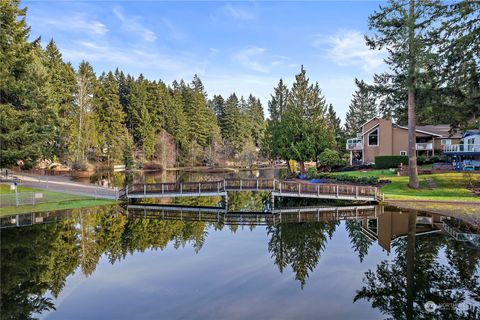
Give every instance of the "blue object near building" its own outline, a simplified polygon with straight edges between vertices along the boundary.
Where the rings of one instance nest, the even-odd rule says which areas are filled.
[[[321,179],[311,179],[310,182],[315,183],[325,183],[325,181]]]

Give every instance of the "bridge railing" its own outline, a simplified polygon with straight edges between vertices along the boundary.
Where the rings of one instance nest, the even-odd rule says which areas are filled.
[[[142,184],[135,184],[129,185],[125,192],[127,194],[150,194],[154,193],[165,194],[176,194],[191,193],[214,192],[222,192],[224,188],[223,181],[206,181],[202,182],[196,182],[174,183],[164,183]]]
[[[274,179],[257,179],[254,178],[250,179],[228,179],[224,180],[225,184],[225,189],[228,190],[273,190],[274,186]]]
[[[373,200],[378,200],[380,194],[377,187],[352,185],[330,184],[319,184],[303,183],[295,181],[279,181],[275,179],[227,179],[219,181],[189,182],[183,183],[165,183],[143,184],[135,184],[128,186],[125,191],[125,195],[132,194],[167,194],[222,193],[226,191],[243,190],[265,190],[277,192],[281,194],[287,194],[310,195],[318,197],[328,195],[338,198],[346,197],[353,198],[370,198]]]
[[[322,195],[344,196],[365,197],[370,197],[377,198],[377,188],[368,186],[347,185],[331,184],[309,184],[294,182],[285,182],[275,181],[275,191],[282,193],[287,193],[310,194],[319,196]]]

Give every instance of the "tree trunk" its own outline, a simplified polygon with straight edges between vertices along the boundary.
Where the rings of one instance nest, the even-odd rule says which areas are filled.
[[[416,212],[408,212],[408,227],[407,244],[406,261],[407,265],[406,286],[407,299],[406,312],[406,319],[414,319],[414,309],[415,287],[415,256],[416,246],[415,242],[416,234],[416,220],[417,216]]]
[[[409,62],[408,79],[408,147],[409,165],[408,169],[409,181],[408,185],[412,188],[419,189],[419,183],[417,169],[416,146],[416,99],[415,95],[416,87],[416,77],[415,70],[416,66],[415,37],[415,31],[414,0],[410,0],[409,21],[408,30],[409,50],[409,54],[408,58]]]

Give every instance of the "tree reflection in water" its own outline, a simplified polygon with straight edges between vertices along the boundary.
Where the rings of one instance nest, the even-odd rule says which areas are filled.
[[[319,261],[321,253],[325,248],[327,240],[331,238],[340,221],[322,221],[318,222],[291,224],[283,224],[267,226],[267,232],[270,237],[268,245],[268,249],[272,256],[281,273],[290,265],[295,274],[295,278],[300,282],[302,288],[303,288],[309,275],[315,268]]]
[[[409,228],[407,237],[395,239],[392,243],[396,256],[392,261],[385,260],[379,263],[375,271],[370,270],[365,273],[363,288],[357,292],[354,301],[365,299],[372,303],[372,307],[377,308],[392,319],[478,319],[480,315],[479,305],[480,289],[479,278],[475,271],[478,265],[478,252],[454,241],[437,234],[433,235],[416,236],[415,231],[416,212],[409,212]],[[447,249],[447,261],[446,265],[440,261],[439,257],[443,248]],[[438,306],[434,311],[425,309],[425,305],[430,300]]]
[[[1,299],[0,312],[3,319],[27,319],[36,314],[55,308],[52,300],[47,297],[51,294],[56,299],[64,287],[66,279],[78,269],[86,276],[93,274],[101,256],[105,257],[111,264],[121,261],[128,255],[149,250],[164,250],[169,244],[175,248],[190,246],[197,252],[202,249],[209,232],[216,230],[222,230],[225,226],[221,219],[217,222],[174,220],[164,220],[153,217],[148,218],[127,216],[121,207],[106,207],[72,210],[67,212],[55,223],[38,224],[25,228],[12,228],[1,230]],[[439,305],[450,306],[466,303],[472,306],[479,303],[480,289],[478,272],[479,262],[479,251],[440,234],[415,235],[416,213],[409,213],[407,237],[394,239],[391,244],[395,255],[391,261],[381,261],[374,271],[370,270],[365,274],[363,287],[357,293],[353,300],[367,299],[376,308],[393,319],[452,318],[472,319],[479,316],[479,310],[454,308],[443,308],[428,314],[423,305],[429,300]],[[281,273],[290,266],[303,289],[309,276],[315,269],[328,242],[341,224],[337,220],[312,222],[267,224],[266,229],[269,238],[268,251]],[[373,241],[362,236],[362,226],[356,221],[345,221],[345,229],[350,239],[350,244],[362,263]],[[251,201],[254,206],[262,206],[266,195],[260,195]],[[239,209],[247,208],[239,198],[232,200],[232,205]],[[231,231],[237,230],[238,225],[228,225]],[[253,221],[247,225],[252,228],[256,225]]]

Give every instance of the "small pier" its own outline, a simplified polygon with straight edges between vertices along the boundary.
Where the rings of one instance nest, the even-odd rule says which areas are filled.
[[[155,198],[203,196],[214,196],[227,197],[227,192],[252,191],[266,191],[271,192],[273,197],[295,197],[319,199],[333,199],[367,201],[377,202],[382,200],[382,196],[377,187],[352,185],[332,184],[318,184],[293,181],[281,181],[274,179],[224,179],[226,180],[199,182],[171,183],[137,184],[130,185],[120,191],[120,197],[127,199]]]

